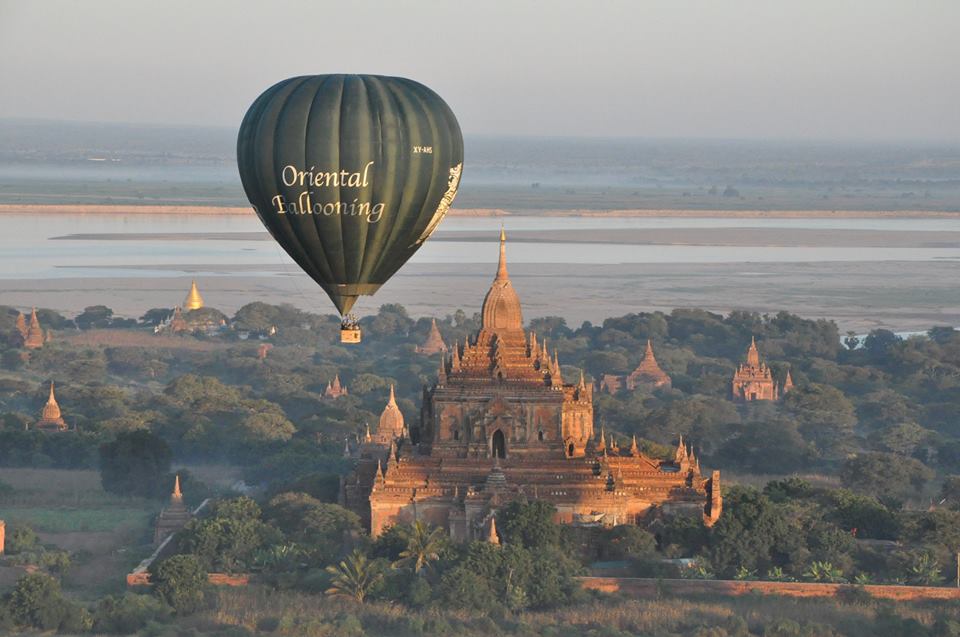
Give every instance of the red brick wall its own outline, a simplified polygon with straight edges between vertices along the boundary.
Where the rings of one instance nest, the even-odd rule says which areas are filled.
[[[612,593],[616,592],[639,596],[654,596],[658,591],[679,594],[704,594],[738,596],[753,593],[794,597],[834,597],[840,590],[853,588],[848,584],[833,584],[751,581],[707,580],[693,580],[597,577],[580,578],[581,586],[586,589]],[[960,599],[960,588],[884,585],[867,585],[859,587],[875,598],[897,600],[946,599]]]

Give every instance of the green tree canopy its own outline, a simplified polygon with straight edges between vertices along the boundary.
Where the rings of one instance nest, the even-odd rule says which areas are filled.
[[[155,497],[165,493],[168,485],[162,484],[164,476],[169,472],[172,456],[169,446],[159,437],[146,430],[120,432],[113,441],[100,445],[100,465],[101,483],[106,491],[122,495],[133,495],[141,497]]]

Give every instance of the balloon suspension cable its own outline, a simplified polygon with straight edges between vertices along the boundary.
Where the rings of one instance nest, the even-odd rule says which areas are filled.
[[[341,329],[355,329],[359,327],[359,317],[352,313],[348,313],[342,317],[341,322]]]

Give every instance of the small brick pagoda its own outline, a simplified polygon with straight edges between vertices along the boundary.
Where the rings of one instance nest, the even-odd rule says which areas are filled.
[[[348,390],[346,386],[342,384],[338,374],[337,374],[332,382],[328,382],[323,395],[325,399],[335,399],[349,394]]]
[[[158,545],[168,536],[182,529],[192,519],[192,515],[183,502],[183,497],[180,486],[179,475],[175,476],[175,482],[168,506],[163,509],[158,516],[155,529],[154,545]]]
[[[30,349],[38,349],[43,347],[45,340],[45,335],[38,318],[37,313],[33,307],[30,318],[29,325],[24,332],[21,326],[21,322],[18,317],[17,326],[23,336],[23,347]]]
[[[644,356],[636,369],[628,375],[622,376],[604,374],[599,381],[599,386],[601,390],[611,394],[615,394],[624,388],[629,391],[633,391],[640,387],[645,387],[654,389],[663,388],[669,389],[672,385],[671,378],[660,367],[655,357],[651,340],[648,338]]]
[[[417,353],[428,355],[432,355],[441,352],[446,351],[447,347],[440,333],[436,323],[436,318],[431,319],[431,326],[430,331],[424,343],[416,348]]]
[[[68,427],[62,416],[60,408],[56,400],[54,390],[54,384],[51,380],[49,388],[49,395],[48,400],[42,409],[41,416],[35,425],[37,429],[48,431],[65,431]]]
[[[629,450],[606,445],[605,436],[594,438],[592,388],[581,376],[578,383],[564,383],[558,353],[550,354],[546,344],[524,330],[520,301],[507,272],[504,235],[501,231],[499,266],[483,304],[481,330],[464,343],[455,343],[441,359],[435,384],[424,389],[420,422],[409,434],[392,394],[375,436],[367,434],[354,471],[341,484],[341,502],[368,522],[374,538],[392,524],[420,520],[447,529],[454,540],[490,539],[496,535],[494,518],[499,507],[513,499],[544,499],[555,505],[559,522],[586,525],[645,523],[662,514],[700,515],[708,526],[718,520],[722,507],[719,471],[705,478],[693,453],[681,440],[673,461],[647,457],[634,443]]]

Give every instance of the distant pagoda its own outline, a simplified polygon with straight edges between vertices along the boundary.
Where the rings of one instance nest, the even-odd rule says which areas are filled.
[[[183,316],[182,311],[180,306],[176,306],[169,323],[169,330],[174,333],[184,332],[189,330],[189,326]],[[202,299],[200,302],[202,307]]]
[[[648,338],[644,356],[638,367],[632,373],[626,377],[626,384],[628,389],[632,390],[639,386],[644,385],[651,386],[655,388],[665,387],[668,388],[671,386],[671,378],[660,368],[654,354],[651,341]]]
[[[337,374],[332,382],[328,382],[327,386],[324,392],[324,398],[333,399],[348,395],[348,390],[346,386],[342,384],[338,374]]]
[[[38,349],[43,347],[45,341],[44,334],[37,315],[36,308],[33,308],[31,314],[29,325],[27,329],[23,344],[26,349]]]
[[[416,348],[416,351],[421,354],[430,355],[441,352],[446,351],[447,347],[437,326],[436,320],[434,317],[431,321],[431,326],[430,331],[424,343]]]
[[[26,321],[26,318],[22,312],[19,312],[16,321],[16,327],[18,332],[20,336],[21,342],[25,342],[27,338],[28,334],[28,329]]]
[[[200,294],[195,279],[191,284],[191,288],[184,302],[183,307],[187,312],[203,308],[204,304],[203,298]]]
[[[48,402],[43,407],[40,420],[36,422],[36,427],[41,430],[52,431],[66,431],[67,425],[62,416],[60,408],[55,398],[54,385],[53,381],[50,382]]]
[[[670,388],[672,384],[671,378],[660,367],[655,357],[651,340],[648,338],[644,356],[636,369],[627,376],[621,376],[605,374],[601,377],[599,384],[601,390],[613,394],[624,388],[631,392],[639,387],[658,388]]]
[[[746,362],[741,364],[737,369],[732,380],[732,396],[734,400],[742,402],[763,401],[777,401],[782,393],[773,376],[772,370],[761,360],[754,336],[750,345],[747,351]],[[793,380],[788,374],[784,387],[784,393],[793,388]]]
[[[167,537],[183,528],[193,517],[184,504],[179,481],[178,473],[175,478],[175,482],[168,506],[161,511],[157,519],[153,544],[158,545]]]

